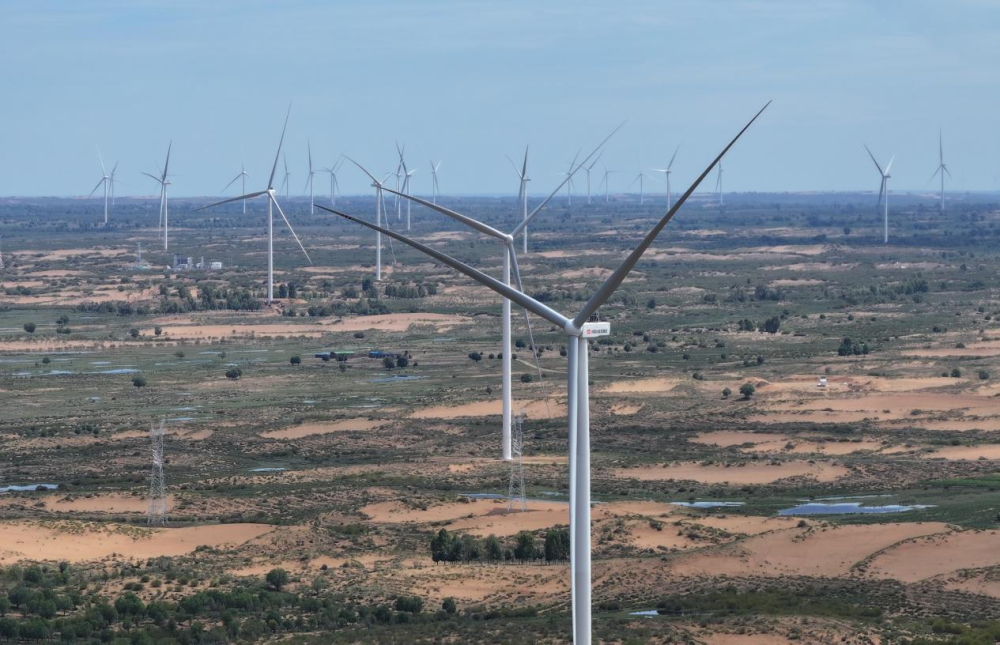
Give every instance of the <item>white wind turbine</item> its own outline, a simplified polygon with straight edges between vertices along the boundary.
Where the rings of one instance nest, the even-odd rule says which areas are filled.
[[[314,214],[314,172],[311,154],[311,143],[307,139],[308,157],[308,173],[306,186],[309,188],[310,202],[310,215]]]
[[[662,169],[652,169],[656,172],[660,172],[664,173],[666,182],[666,190],[667,208],[669,209],[671,205],[671,197],[670,176],[672,172],[672,166],[680,147],[678,145],[666,168]],[[720,163],[720,173],[721,171],[721,161]]]
[[[596,164],[600,157],[599,154],[590,165],[582,168],[586,174],[587,198],[587,204],[590,205],[591,203],[591,171]]]
[[[518,202],[521,206],[522,210],[522,220],[528,220],[527,183],[531,180],[527,175],[528,145],[526,146],[523,163],[520,170],[510,157],[505,155],[510,163],[519,179],[519,189]],[[523,253],[528,253],[528,230],[526,225],[523,230]]]
[[[716,186],[716,190],[718,203],[721,208],[724,205],[723,200],[723,166],[721,160],[718,166],[718,173]]]
[[[104,190],[104,224],[108,225],[109,203],[109,187],[112,191],[114,170],[118,164],[116,163],[111,175],[108,175],[98,146],[97,151],[99,156],[99,160],[102,168],[102,177],[88,196],[88,200],[103,184]]]
[[[409,196],[410,182],[411,178],[418,170],[408,170],[404,158],[405,144],[401,150],[397,143],[397,150],[399,154],[399,166],[402,170],[402,174],[397,176],[402,177],[402,193],[397,193],[397,203],[400,196],[406,197]],[[411,203],[407,200],[406,209],[406,229],[408,232],[411,228]],[[398,209],[401,205],[399,203]]]
[[[278,190],[279,194],[282,188],[284,188],[286,195],[286,200],[289,199],[290,182],[290,178],[291,174],[288,169],[287,160],[286,156],[282,154],[282,158],[284,167],[284,177],[281,185]]]
[[[568,172],[558,173],[558,174],[566,176],[568,178],[568,182],[564,182],[566,186],[567,193],[567,207],[571,207],[572,189],[573,191],[574,185],[572,179],[572,175],[575,171],[573,169],[576,164],[576,160],[578,156],[579,152],[578,152],[576,157],[570,162]]]
[[[273,209],[277,210],[309,263],[312,264],[311,259],[281,208],[275,196],[276,192],[273,186],[278,163],[290,113],[291,106],[289,106],[268,184],[265,190],[247,194],[213,203],[197,209],[199,211],[235,201],[250,199],[266,195],[268,200],[268,216],[267,220],[268,240],[268,276],[267,299],[268,304],[273,303],[273,288],[274,284],[273,271],[274,260],[273,245]]]
[[[330,197],[331,205],[336,205],[336,191],[339,190],[339,183],[337,179],[337,174],[344,160],[342,155],[330,168],[325,167],[321,170],[330,174]]]
[[[895,156],[891,158],[884,171],[878,163],[865,143],[865,148],[879,172],[881,178],[879,198],[876,204],[876,213],[884,197],[884,243],[888,244],[888,191],[887,187],[888,181],[891,177],[890,170]]]
[[[626,189],[627,190],[637,182],[639,183],[640,191],[640,205],[644,205],[644,181],[647,176],[644,173],[640,167],[638,175],[636,176]]]
[[[168,203],[168,193],[167,188],[171,183],[168,178],[168,169],[172,142],[169,143],[165,163],[160,177],[144,172],[142,173],[160,184],[160,198],[159,225],[163,230],[163,236],[164,250],[168,250],[169,228]]]
[[[385,208],[383,191],[388,191],[393,192],[397,195],[400,194],[385,187],[385,182],[394,174],[390,173],[386,174],[382,181],[378,180],[355,160],[345,156],[344,158],[350,161],[369,177],[372,181],[372,185],[376,190],[376,227],[380,229],[376,231],[376,280],[381,281],[382,270],[381,259],[382,244],[381,221],[383,214],[385,214],[386,220],[386,225],[388,225],[388,212]],[[320,205],[321,209],[337,214],[338,212],[324,206]]]
[[[525,230],[529,222],[534,218],[585,163],[591,159],[622,126],[620,125],[605,138],[581,164],[571,168],[562,181],[530,215],[515,226],[513,230],[508,234],[455,211],[418,198],[399,193],[397,194],[410,202],[416,202],[458,221],[486,235],[497,239],[503,247],[503,285],[511,286],[511,268],[518,291],[523,291],[520,272],[515,250],[515,241],[518,234]],[[511,445],[511,432],[513,415],[512,392],[511,306],[511,301],[505,297],[503,301],[502,318],[502,345],[501,349],[502,363],[502,458],[506,461],[512,460]],[[525,310],[525,320],[533,353],[535,346],[530,324]],[[541,372],[539,367],[539,377],[541,381]]]
[[[568,360],[567,401],[569,434],[571,575],[573,630],[572,642],[578,645],[590,645],[592,639],[590,505],[589,343],[590,338],[611,334],[609,323],[591,322],[591,317],[615,292],[662,230],[711,170],[766,108],[766,104],[722,151],[648,233],[640,243],[594,293],[574,319],[570,319],[539,301],[447,255],[397,233],[373,225],[346,214],[336,214],[361,225],[384,233],[447,265],[564,330],[568,338]]]
[[[242,180],[241,193],[246,194],[245,178],[250,175],[245,170],[245,160],[241,154],[241,172],[228,183],[221,191],[224,192],[234,183],[238,180]],[[246,201],[244,198],[243,203],[243,214],[246,215]]]
[[[442,162],[434,163],[433,160],[430,160],[431,173],[432,177],[432,201],[435,205],[439,194],[438,171]]]
[[[939,130],[939,165],[934,173],[928,181],[929,184],[940,173],[940,183],[941,181],[940,194],[940,203],[939,208],[942,213],[945,207],[945,177],[946,173],[950,180],[952,177],[943,159],[943,141],[941,132]]]
[[[606,199],[606,203],[609,203],[609,178],[611,174],[618,172],[617,170],[608,170],[604,165],[604,172],[602,178],[602,182],[605,187]]]

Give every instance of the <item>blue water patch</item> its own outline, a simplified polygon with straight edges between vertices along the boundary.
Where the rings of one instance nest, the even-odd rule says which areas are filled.
[[[446,337],[442,338],[436,338],[432,339],[432,342],[450,342],[455,340],[455,338],[451,337]]]
[[[699,509],[703,509],[725,507],[736,507],[743,506],[745,502],[719,501],[708,501],[682,502],[675,501],[669,502],[673,505]]]
[[[202,355],[220,355],[224,352],[218,351],[203,351],[199,353]]]
[[[647,617],[658,616],[659,614],[658,610],[653,609],[651,610],[642,610],[630,612],[629,615],[634,616],[642,616]]]
[[[195,417],[173,417],[165,419],[168,422],[182,422],[195,421]]]
[[[194,407],[176,407],[178,408],[173,408],[172,411],[181,412],[187,412],[194,411],[197,409]]]
[[[100,366],[110,365],[112,361],[91,361],[89,365]]]
[[[283,472],[288,469],[284,467],[260,467],[250,469],[249,472],[260,473],[279,472]]]
[[[125,367],[99,371],[95,373],[100,374],[109,375],[124,374],[135,374],[140,372],[140,370],[136,368]]]
[[[54,484],[30,484],[28,485],[11,485],[0,487],[0,493],[9,492],[32,492],[39,489],[50,490],[55,490],[59,487]]]
[[[466,497],[472,499],[507,499],[506,495],[499,494],[485,493],[460,493],[460,497]]]
[[[898,513],[924,509],[934,507],[929,505],[898,505],[862,506],[862,502],[851,502],[849,503],[809,503],[796,506],[791,508],[779,510],[778,514],[783,516],[792,515],[861,514],[879,514]]]
[[[311,405],[316,403],[316,401],[314,400],[303,400],[303,403],[306,404]]]

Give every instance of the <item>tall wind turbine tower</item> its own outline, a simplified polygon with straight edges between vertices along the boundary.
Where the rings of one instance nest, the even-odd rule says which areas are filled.
[[[97,151],[99,156],[99,160],[102,168],[102,177],[88,196],[88,200],[103,184],[104,190],[104,221],[105,227],[108,223],[109,203],[109,188],[111,187],[112,177],[108,175],[98,146]]]
[[[598,155],[590,165],[582,168],[586,173],[587,199],[587,204],[590,205],[591,203],[591,171],[596,164],[599,159],[601,155]]]
[[[430,161],[432,180],[432,203],[436,205],[436,201],[439,195],[438,171],[441,164],[440,160],[436,165],[432,160]]]
[[[277,210],[279,214],[308,261],[312,264],[311,259],[281,208],[276,198],[276,192],[273,186],[278,162],[281,157],[281,150],[290,112],[291,104],[287,113],[273,166],[266,189],[213,203],[195,210],[196,212],[235,201],[250,199],[266,195],[268,200],[268,215],[267,220],[268,242],[268,262],[267,301],[270,305],[273,301],[274,276],[273,272],[274,264],[273,231],[273,210]],[[286,164],[286,185],[288,179],[287,166]]]
[[[523,426],[524,414],[522,409],[514,420],[512,431],[512,457],[509,484],[507,512],[511,512],[516,507],[522,512],[527,512],[527,506],[524,477],[523,450]]]
[[[868,147],[864,145],[865,148],[879,172],[881,178],[879,198],[876,204],[876,214],[880,204],[884,201],[884,244],[888,244],[888,191],[887,187],[888,181],[891,177],[890,170],[894,159],[894,155],[883,171]]]
[[[528,220],[528,208],[526,187],[530,179],[527,174],[528,146],[526,146],[523,163],[520,170],[510,157],[505,155],[510,163],[519,179],[519,189],[518,202],[521,206],[522,210],[522,221]],[[523,230],[523,253],[528,253],[528,230],[526,225]]]
[[[646,176],[641,169],[638,174],[633,181],[629,186],[629,188],[633,185],[638,181],[640,188],[640,205],[644,205],[644,180]]]
[[[291,174],[288,169],[286,156],[282,155],[283,162],[284,168],[284,178],[282,184],[278,191],[280,194],[281,188],[285,189],[286,196],[286,200],[289,199],[290,183],[290,178]]]
[[[718,165],[718,170],[716,188],[718,203],[720,207],[724,206],[723,195],[723,165],[721,159]]]
[[[234,183],[238,180],[242,180],[241,189],[241,193],[246,195],[245,180],[249,175],[245,170],[245,160],[241,155],[241,172],[228,183],[221,191],[224,192]],[[243,199],[243,214],[246,215],[246,199]]]
[[[165,420],[161,419],[158,427],[155,423],[151,425],[150,433],[152,453],[152,466],[150,478],[149,504],[147,521],[148,525],[162,526],[167,523],[167,502],[164,475],[164,459],[163,455],[165,430]]]
[[[310,201],[310,215],[314,214],[314,172],[311,154],[311,142],[307,141],[308,153],[308,168],[307,185],[309,189]]]
[[[606,199],[606,203],[609,203],[609,179],[610,175],[619,171],[613,170],[608,170],[604,165],[604,172],[602,178],[602,182],[605,187]]]
[[[943,143],[941,131],[939,131],[939,165],[929,181],[932,181],[940,173],[940,201],[939,208],[942,213],[945,207],[945,173],[950,180],[952,177],[943,159]]]
[[[337,174],[344,160],[344,156],[340,156],[337,160],[331,167],[325,167],[321,170],[330,174],[330,197],[331,205],[336,206],[336,191],[339,190],[339,183],[337,179]]]
[[[669,209],[671,205],[671,187],[670,178],[672,171],[672,166],[680,147],[678,145],[666,168],[660,169],[652,169],[657,172],[661,172],[665,175],[667,208]],[[720,172],[721,170],[721,161],[720,163]]]
[[[405,145],[400,149],[397,143],[397,150],[399,154],[399,166],[402,171],[400,176],[402,179],[402,195],[407,196],[410,194],[410,181],[412,176],[416,173],[416,169],[412,170],[408,170],[404,158]],[[406,227],[407,231],[411,230],[411,202],[407,199],[406,210]],[[400,204],[398,208],[402,206]]]
[[[172,145],[172,141],[168,146],[165,164],[159,177],[148,173],[142,173],[160,184],[160,201],[159,224],[163,230],[163,234],[164,250],[168,250],[169,227],[168,210],[168,193],[167,188],[171,183],[168,178],[168,171],[170,155]]]

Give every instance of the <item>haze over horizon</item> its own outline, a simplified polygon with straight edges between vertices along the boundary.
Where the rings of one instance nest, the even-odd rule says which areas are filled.
[[[249,191],[266,183],[286,106],[294,102],[285,146],[293,194],[302,194],[306,176],[306,143],[311,140],[316,169],[332,164],[342,152],[383,174],[396,167],[395,141],[405,145],[415,194],[430,193],[429,159],[439,161],[442,194],[516,194],[518,182],[503,155],[519,160],[530,143],[531,194],[548,192],[579,148],[588,149],[621,121],[628,120],[595,167],[594,193],[605,164],[615,170],[611,191],[624,191],[638,171],[663,166],[680,144],[672,186],[681,191],[764,101],[775,100],[764,119],[725,160],[725,191],[877,191],[879,178],[861,144],[866,142],[883,165],[894,154],[892,190],[924,190],[937,164],[937,135],[941,127],[954,191],[1000,188],[997,111],[1000,106],[1000,4],[991,0],[961,0],[948,5],[921,0],[904,4],[752,2],[637,3],[628,13],[598,2],[533,4],[486,2],[379,3],[345,7],[305,1],[286,5],[102,0],[85,5],[53,4],[43,16],[31,3],[0,7],[6,37],[0,44],[8,99],[0,107],[0,196],[86,196],[101,176],[95,145],[99,144],[108,168],[119,160],[119,195],[153,195],[157,187],[139,172],[155,172],[172,139],[173,197],[217,195],[239,170],[241,149],[245,150]],[[364,175],[346,165],[339,177],[344,194],[369,193]],[[315,192],[328,192],[328,175],[318,173]],[[647,183],[647,194],[661,194],[663,183]]]

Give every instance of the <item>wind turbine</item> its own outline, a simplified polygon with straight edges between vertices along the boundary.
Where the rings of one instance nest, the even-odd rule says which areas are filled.
[[[314,173],[311,154],[311,144],[307,139],[308,155],[308,168],[307,185],[309,189],[310,201],[310,215],[314,214],[314,192],[313,185]]]
[[[894,155],[890,160],[884,171],[878,163],[868,147],[864,144],[865,148],[879,172],[881,177],[880,191],[878,200],[876,204],[876,214],[878,211],[878,207],[882,202],[884,196],[884,243],[888,244],[888,198],[887,183],[891,176],[890,172],[891,166],[894,160]]]
[[[941,181],[940,196],[940,211],[943,212],[945,207],[945,196],[944,192],[945,174],[950,178],[952,178],[943,159],[943,142],[941,133],[939,130],[939,165],[934,173],[928,181],[929,184],[940,173],[940,183]]]
[[[287,163],[287,159],[284,154],[282,157],[284,168],[284,178],[282,183],[278,190],[279,193],[283,187],[286,194],[286,200],[289,199],[290,182],[290,178],[291,174],[288,169]]]
[[[339,184],[336,175],[344,160],[342,155],[330,168],[325,167],[321,170],[330,174],[330,197],[331,205],[336,206],[336,192],[339,188]]]
[[[570,500],[570,545],[573,634],[572,642],[578,645],[590,645],[592,640],[591,597],[590,484],[589,343],[590,338],[611,334],[609,323],[591,322],[591,318],[620,286],[665,226],[714,167],[765,109],[766,104],[722,151],[648,233],[640,243],[594,293],[575,317],[571,319],[552,309],[545,304],[447,255],[404,236],[341,213],[336,213],[348,220],[384,233],[447,265],[564,330],[568,338],[567,402],[569,435]]]
[[[265,190],[247,194],[213,203],[197,209],[196,212],[224,204],[240,200],[252,199],[260,196],[267,195],[268,203],[268,216],[267,220],[268,238],[268,277],[267,300],[268,304],[273,303],[273,262],[274,258],[273,247],[273,209],[277,210],[283,220],[308,261],[312,264],[311,259],[281,208],[275,196],[276,192],[273,186],[278,163],[290,113],[291,106],[290,104],[286,117],[268,184]],[[286,171],[286,184],[287,182],[287,169]]]
[[[590,205],[591,203],[591,171],[596,164],[599,159],[601,155],[598,155],[590,165],[582,168],[586,173],[587,197],[587,204]]]
[[[409,194],[410,179],[417,171],[416,169],[412,170],[408,170],[404,159],[405,144],[401,150],[397,143],[397,149],[399,156],[399,164],[398,168],[402,168],[402,174],[397,176],[402,178],[402,193],[397,193],[397,214],[401,205],[398,201],[400,196],[407,197]],[[411,228],[411,202],[407,200],[406,227],[408,232]]]
[[[602,178],[602,182],[605,186],[606,198],[606,203],[609,203],[609,179],[610,175],[619,171],[613,170],[608,170],[604,165],[604,172]]]
[[[439,194],[438,171],[441,164],[440,160],[436,165],[431,159],[430,161],[432,180],[432,201],[436,206],[436,201]]]
[[[161,176],[158,177],[149,173],[144,172],[142,173],[160,184],[160,201],[159,224],[163,229],[163,234],[164,250],[168,250],[169,229],[168,208],[168,193],[167,188],[171,183],[168,178],[168,169],[172,142],[170,142]]]
[[[242,180],[241,192],[246,194],[245,179],[250,174],[245,171],[245,160],[241,154],[241,172],[235,177],[223,188],[222,192],[224,192],[234,183],[238,180]],[[246,201],[244,198],[243,203],[243,214],[246,215]]]
[[[670,176],[672,172],[672,166],[680,147],[678,145],[666,168],[662,169],[652,169],[656,172],[660,172],[664,173],[666,182],[666,190],[667,208],[669,209],[671,205],[671,199]],[[721,161],[720,163],[720,174],[721,172]]]
[[[518,202],[522,205],[522,221],[528,220],[528,208],[526,187],[530,179],[527,175],[528,146],[526,146],[523,163],[520,170],[510,157],[505,155],[513,168],[520,181],[519,186]],[[523,253],[528,253],[528,230],[525,221],[525,226],[523,230]]]
[[[354,159],[344,156],[369,177],[372,181],[372,185],[376,190],[376,226],[380,229],[376,231],[376,280],[381,282],[381,275],[382,271],[381,262],[381,253],[382,247],[381,234],[381,219],[384,213],[386,217],[386,225],[388,225],[388,212],[385,208],[383,191],[392,191],[385,187],[385,183],[394,173],[388,173],[381,182]],[[324,206],[319,205],[321,209],[338,214],[340,213]]]
[[[569,167],[569,171],[560,174],[564,175],[568,177],[568,182],[563,182],[566,184],[567,194],[567,206],[571,207],[572,188],[574,188],[574,184],[572,180],[572,175],[575,171],[573,169],[576,163],[576,157],[574,157],[573,161],[570,162]]]
[[[88,200],[103,184],[104,190],[104,221],[105,227],[108,223],[109,203],[109,187],[112,186],[114,169],[109,177],[98,146],[97,151],[99,156],[99,160],[102,168],[102,177],[88,196]],[[117,168],[117,162],[114,167]]]
[[[717,194],[718,198],[718,203],[721,208],[724,205],[723,200],[723,166],[721,160],[718,166],[718,170],[717,181],[715,190]]]
[[[503,263],[503,284],[510,287],[512,266],[517,289],[523,291],[520,273],[515,250],[515,240],[518,234],[526,228],[528,224],[547,204],[584,164],[592,158],[603,146],[624,124],[622,124],[609,134],[590,154],[581,164],[571,168],[562,181],[530,215],[515,226],[513,230],[508,234],[457,212],[418,198],[399,193],[399,196],[411,202],[416,202],[458,221],[486,235],[497,239],[504,248]],[[506,461],[513,459],[511,451],[512,405],[511,301],[506,297],[503,301],[502,318],[502,408],[503,412],[502,435],[502,458]],[[533,350],[535,346],[530,324],[525,310],[525,320]],[[541,374],[539,367],[539,379]]]
[[[629,185],[629,189],[633,185],[638,181],[640,188],[640,205],[644,205],[644,180],[647,176],[643,173],[641,166],[638,174]]]

